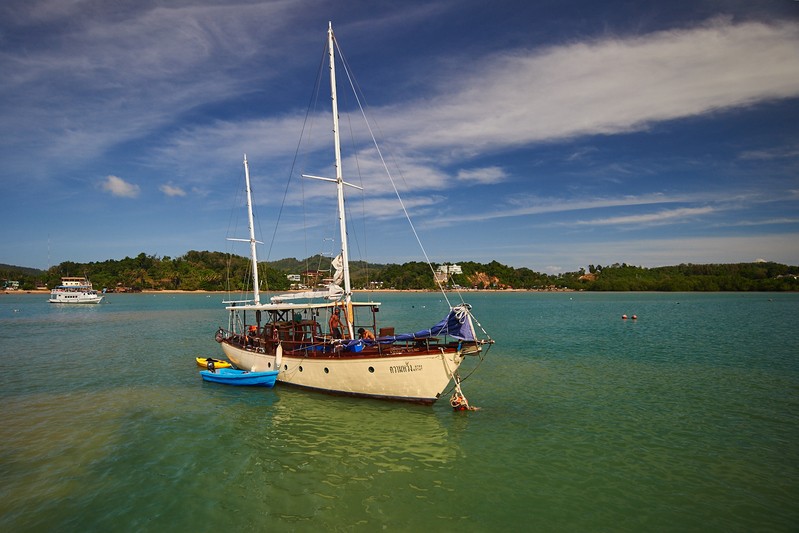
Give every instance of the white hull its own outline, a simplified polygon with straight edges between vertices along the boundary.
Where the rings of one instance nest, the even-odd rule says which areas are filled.
[[[97,304],[101,302],[104,297],[94,290],[90,281],[85,277],[63,277],[62,284],[52,289],[49,301],[50,303],[73,304]]]
[[[82,294],[72,292],[74,293],[52,294],[49,300],[50,303],[71,304],[98,304],[102,301],[104,297],[97,294]]]
[[[81,304],[98,304],[103,301],[103,297],[101,296],[98,298],[92,298],[73,300],[55,298],[54,300],[53,298],[46,300],[52,304],[68,304],[72,305]]]
[[[446,389],[464,358],[462,352],[451,352],[414,355],[340,358],[336,357],[320,358],[292,357],[284,354],[281,359],[278,377],[279,382],[330,393],[427,403],[434,403]],[[223,341],[222,347],[226,357],[240,369],[255,371],[275,370],[276,356],[240,348]]]

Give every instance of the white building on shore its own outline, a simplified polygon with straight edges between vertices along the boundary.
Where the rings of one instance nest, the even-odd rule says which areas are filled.
[[[449,280],[452,275],[457,274],[463,274],[462,269],[460,265],[454,264],[445,264],[438,267],[434,275],[435,281],[439,283],[445,283]]]

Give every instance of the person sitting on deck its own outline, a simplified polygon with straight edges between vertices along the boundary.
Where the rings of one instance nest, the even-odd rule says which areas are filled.
[[[374,341],[375,337],[372,331],[364,329],[365,328],[360,328],[358,329],[359,339]]]
[[[253,347],[254,343],[254,338],[257,334],[258,328],[254,325],[250,325],[248,328],[246,340],[247,346]]]
[[[334,309],[333,313],[329,320],[329,325],[331,336],[335,339],[342,339],[341,323],[339,315],[340,312],[339,309]]]

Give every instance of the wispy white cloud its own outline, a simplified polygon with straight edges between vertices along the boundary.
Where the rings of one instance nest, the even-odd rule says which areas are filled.
[[[364,206],[364,210],[368,220],[392,218],[403,216],[402,211],[398,209],[396,199],[384,198],[372,198],[365,201]],[[421,212],[430,212],[426,209],[440,205],[447,199],[439,195],[425,195],[423,196],[415,196],[403,199],[403,204],[409,214]]]
[[[632,225],[655,225],[667,223],[682,222],[690,222],[695,216],[711,214],[718,211],[717,208],[706,206],[708,207],[684,208],[662,210],[650,213],[621,216],[617,216],[587,220],[580,220],[569,222],[574,225],[603,226],[613,225],[615,226]]]
[[[622,208],[626,209],[648,207],[654,209],[650,212],[607,217],[599,216],[593,219],[569,220],[568,225],[596,226],[645,224],[652,225],[678,221],[684,218],[703,216],[725,211],[738,210],[775,202],[797,200],[793,191],[776,190],[772,191],[711,191],[687,193],[665,193],[657,192],[633,195],[590,197],[550,197],[531,194],[515,194],[498,203],[482,206],[482,209],[454,214],[440,213],[430,222],[438,227],[461,223],[465,221],[484,222],[500,219],[538,215],[587,212]],[[681,206],[668,209],[662,207],[676,204]],[[558,225],[554,221],[548,225]]]
[[[457,178],[459,181],[484,184],[493,184],[500,183],[509,177],[501,167],[493,166],[489,167],[470,169],[466,169],[458,171]]]
[[[590,154],[598,151],[597,147],[585,147],[576,151],[570,155],[567,159],[569,161],[578,161],[583,159]]]
[[[769,160],[782,159],[799,158],[799,147],[777,147],[775,148],[771,148],[759,150],[747,150],[738,155],[741,160]]]
[[[475,58],[467,72],[440,68],[426,89],[434,91],[422,99],[376,109],[383,130],[412,157],[431,153],[425,164],[436,168],[450,161],[529,144],[584,135],[609,134],[643,129],[654,123],[799,95],[799,26],[791,24],[735,23],[721,18],[696,27],[630,37],[606,38],[539,49],[521,49]],[[281,3],[228,6],[191,6],[136,10],[120,18],[88,14],[81,2],[40,2],[19,25],[78,15],[74,29],[58,36],[58,45],[18,53],[0,52],[0,69],[6,74],[0,94],[8,103],[0,117],[14,136],[3,135],[4,144],[44,142],[48,155],[61,162],[91,159],[118,144],[147,135],[175,122],[191,109],[240,97],[250,89],[251,78],[225,75],[255,55],[281,54],[286,36],[280,21],[297,15],[296,7]],[[205,168],[205,160],[253,148],[270,153],[290,154],[300,126],[302,116],[289,114],[264,120],[217,122],[180,130],[163,145],[162,154],[205,154],[193,166]],[[502,176],[465,168],[457,177],[493,184]],[[768,152],[744,152],[742,158],[775,157]],[[55,82],[60,89],[57,96],[44,92]],[[261,87],[271,72],[259,70]]]
[[[782,217],[778,218],[774,218],[738,220],[729,221],[715,224],[714,227],[749,227],[775,225],[780,225],[799,224],[799,218],[793,217]]]
[[[39,35],[35,43],[22,48],[0,48],[0,70],[4,73],[0,96],[6,103],[0,110],[0,120],[5,125],[0,140],[8,150],[4,155],[6,166],[25,167],[25,151],[13,147],[43,146],[39,153],[43,166],[50,161],[60,169],[96,159],[122,143],[160,133],[160,129],[179,122],[193,109],[245,94],[253,77],[268,79],[275,72],[263,67],[256,72],[236,70],[256,53],[266,58],[274,49],[268,41],[290,42],[293,37],[284,35],[285,23],[296,8],[282,2],[229,5],[196,5],[154,8],[145,4],[138,6],[87,6],[85,2],[59,1],[36,2],[27,8],[16,7],[3,13],[16,24],[14,30]],[[58,22],[59,32],[41,32],[39,24]]]
[[[587,198],[569,198],[545,197],[528,194],[518,194],[511,197],[499,205],[487,206],[483,209],[468,213],[460,213],[456,216],[443,215],[436,220],[437,224],[446,225],[461,222],[465,220],[478,221],[488,221],[494,219],[546,214],[575,212],[610,208],[644,206],[660,206],[678,203],[688,203],[729,200],[730,196],[709,193],[693,194],[675,194],[651,193],[649,194],[615,196]]]
[[[104,191],[108,192],[114,196],[128,198],[137,198],[140,192],[140,187],[137,185],[126,181],[114,175],[109,175],[100,185]]]
[[[159,188],[164,194],[171,197],[178,196],[186,196],[186,192],[182,188],[169,184],[162,184]]]
[[[505,179],[497,167],[478,169],[463,168],[464,162],[482,155],[537,143],[596,134],[608,135],[645,129],[658,122],[694,116],[799,95],[799,26],[790,24],[734,23],[721,19],[695,27],[631,37],[608,38],[541,49],[521,49],[477,59],[466,73],[442,69],[430,81],[431,96],[371,110],[379,118],[381,131],[404,156],[403,165],[413,157],[415,167],[407,176],[426,176],[418,185],[432,189],[441,188],[448,178],[441,169],[457,160],[463,169],[451,177],[492,184]],[[163,150],[198,163],[251,146],[271,157],[293,153],[291,142],[298,137],[304,117],[300,113],[244,122],[218,122],[179,132]],[[573,153],[572,160],[584,157],[595,149],[590,147]],[[321,115],[315,121],[327,128],[327,119]]]
[[[439,97],[418,101],[411,114],[424,118],[421,128],[407,134],[407,142],[418,147],[464,147],[463,153],[500,149],[531,143],[586,135],[622,133],[643,129],[656,122],[694,116],[775,99],[795,97],[799,92],[799,26],[792,24],[735,23],[719,18],[701,26],[632,37],[608,38],[536,50],[520,50],[478,59],[465,74],[443,72]]]

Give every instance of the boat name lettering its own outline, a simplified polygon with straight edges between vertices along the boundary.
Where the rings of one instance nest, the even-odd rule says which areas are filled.
[[[404,365],[396,366],[390,366],[390,373],[394,374],[395,373],[401,373],[421,371],[424,365],[418,364],[413,365],[409,363],[405,363]]]

